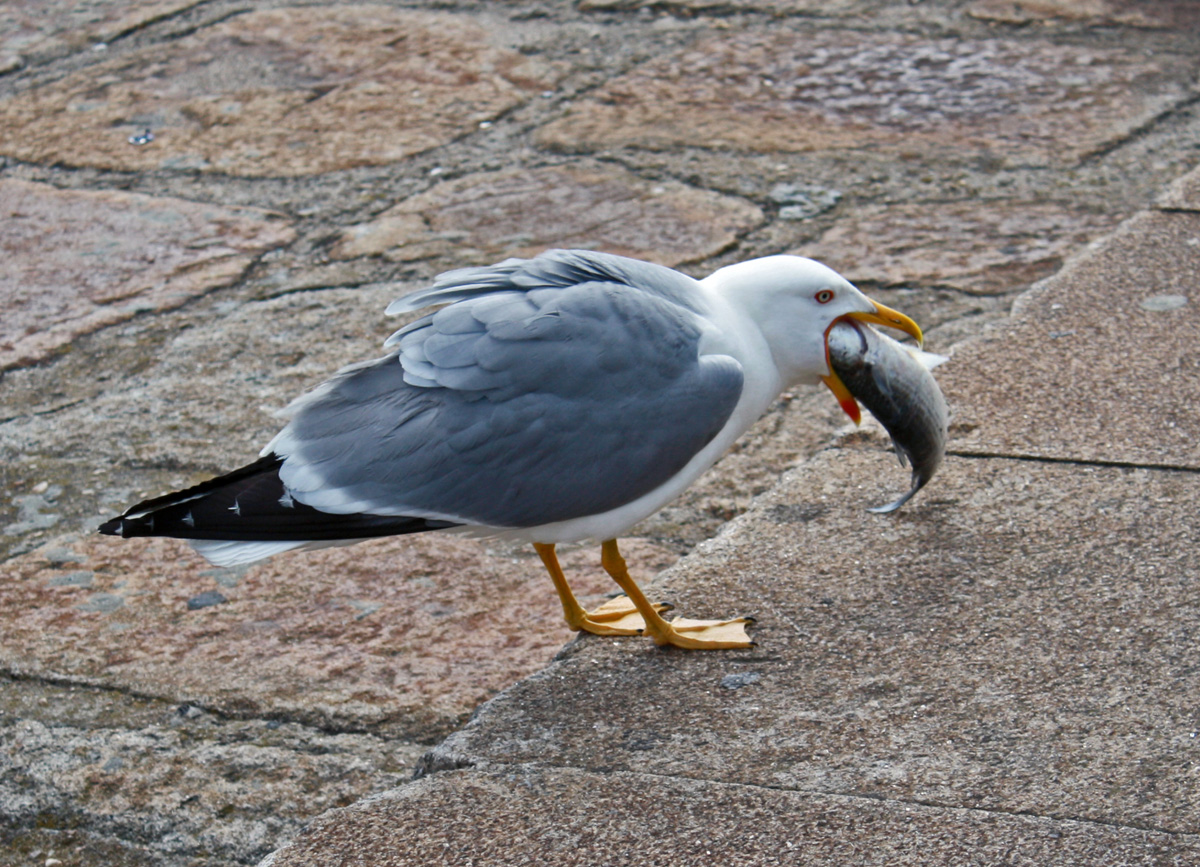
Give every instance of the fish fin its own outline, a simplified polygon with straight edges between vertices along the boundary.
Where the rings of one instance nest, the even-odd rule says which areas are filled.
[[[931,370],[948,361],[950,357],[929,352],[905,345],[908,350],[918,362],[928,370]]]
[[[924,485],[926,480],[921,478],[918,473],[914,470],[912,487],[893,502],[881,506],[868,508],[867,511],[876,514],[885,514],[893,512],[897,510],[911,499]]]

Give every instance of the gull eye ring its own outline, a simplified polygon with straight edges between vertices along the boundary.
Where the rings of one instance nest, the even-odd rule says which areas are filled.
[[[829,289],[824,289],[815,293],[814,297],[817,302],[821,304],[826,304],[833,300],[835,294],[833,290]]]

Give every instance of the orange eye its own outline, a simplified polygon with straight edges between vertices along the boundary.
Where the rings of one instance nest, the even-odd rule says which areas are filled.
[[[834,290],[826,289],[816,293],[814,297],[817,302],[821,304],[829,303],[834,297]]]

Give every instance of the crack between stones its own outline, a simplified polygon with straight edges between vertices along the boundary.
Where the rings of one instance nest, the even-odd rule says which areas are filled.
[[[658,773],[650,771],[603,770],[566,764],[535,762],[498,762],[460,757],[458,766],[433,769],[429,775],[451,770],[476,770],[491,771],[498,767],[568,770],[604,776],[620,774],[665,780],[683,780],[736,789],[760,790],[790,794],[842,798],[855,801],[919,807],[932,810],[957,810],[979,815],[1022,818],[1059,823],[1074,823],[1122,831],[1158,833],[1181,839],[1200,839],[1199,834],[1148,824],[1138,824],[1080,817],[1047,815],[1031,811],[1010,810],[978,807],[917,799],[909,799],[859,793],[775,786],[757,783],[737,782],[676,774]]]
[[[199,22],[176,33],[166,34],[163,39],[164,43],[175,42],[193,35],[202,30],[219,25],[231,19],[247,14],[250,10],[246,8],[233,8],[223,14],[219,14],[215,18]],[[133,27],[118,36],[123,37],[147,29],[152,25],[175,19],[181,19],[196,12],[203,7],[203,3],[196,6],[188,7],[172,12],[168,12]]]
[[[301,286],[274,291],[264,294],[260,297],[250,299],[250,303],[259,303],[309,292],[325,292],[340,289],[360,289],[364,287],[380,286],[390,281],[382,281],[374,279],[359,280],[311,286]]]
[[[946,455],[968,459],[996,459],[1077,466],[1084,466],[1148,470],[1200,474],[1200,468],[1183,466],[1175,464],[1061,457],[997,452],[947,450]]]
[[[1200,103],[1200,91],[1184,98],[1163,110],[1132,129],[1120,139],[1101,146],[1083,156],[1078,163],[1080,167],[1098,162],[1109,155],[1147,135],[1157,126],[1166,121],[1170,116]]]
[[[69,401],[47,408],[37,410],[33,410],[29,412],[10,416],[0,417],[0,426],[19,419],[52,415],[69,408],[88,402],[92,398],[88,397]]]
[[[138,22],[121,31],[114,33],[108,41],[108,44],[127,37],[131,35],[147,29],[154,25],[179,17],[190,10],[186,9],[165,12]]]
[[[369,725],[355,726],[342,726],[324,725],[285,714],[240,713],[211,706],[199,700],[185,699],[176,699],[127,687],[97,682],[84,678],[73,678],[63,675],[26,673],[3,665],[0,669],[0,675],[18,682],[64,687],[76,687],[131,698],[162,703],[177,708],[195,708],[219,720],[247,722],[257,721],[299,725],[318,733],[331,736],[351,734],[366,735],[388,742],[406,740],[402,736],[382,734]],[[413,737],[412,742],[420,743]]]
[[[791,788],[749,783],[734,783],[697,777],[690,777],[641,771],[636,774],[669,779],[684,779],[726,786],[851,799],[861,801],[877,802],[942,810],[960,810],[987,816],[1006,816],[1027,818],[1055,822],[1070,822],[1122,830],[1159,833],[1182,838],[1200,837],[1199,835],[1152,825],[1142,825],[1078,817],[1046,815],[1030,811],[975,807],[915,799],[894,798],[885,796],[810,789]]]

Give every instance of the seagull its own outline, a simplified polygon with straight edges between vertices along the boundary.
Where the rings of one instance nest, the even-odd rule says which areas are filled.
[[[835,271],[811,259],[777,254],[723,267],[700,281],[660,265],[600,252],[554,249],[538,256],[445,272],[431,286],[394,301],[385,312],[399,315],[437,307],[394,333],[385,343],[385,356],[346,367],[283,411],[289,421],[251,464],[193,487],[139,503],[98,529],[120,537],[163,536],[188,539],[198,552],[216,565],[243,565],[284,551],[350,544],[374,537],[438,530],[532,542],[554,584],[570,628],[600,635],[649,635],[657,644],[696,649],[751,648],[746,617],[712,621],[662,617],[670,606],[650,602],[628,573],[616,539],[689,488],[789,387],[825,383],[855,422],[859,406],[829,365],[827,340],[833,324],[846,319],[898,329],[921,341],[921,330],[910,318],[870,299]],[[599,541],[602,566],[625,594],[587,612],[574,596],[556,557],[556,544]]]

